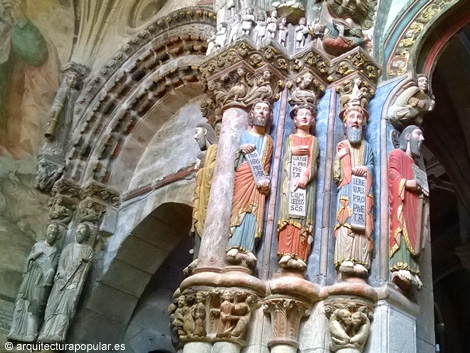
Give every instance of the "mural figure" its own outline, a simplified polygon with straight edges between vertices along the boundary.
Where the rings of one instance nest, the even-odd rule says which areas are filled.
[[[45,240],[35,244],[26,260],[26,264],[22,282],[16,299],[11,328],[7,338],[23,342],[35,342],[37,337],[40,325],[42,321],[48,298],[53,284],[53,280],[59,258],[59,253],[55,243],[60,236],[59,225],[52,223],[47,226]]]
[[[390,221],[390,268],[394,282],[402,289],[406,290],[412,285],[420,289],[422,285],[419,275],[419,260],[424,249],[426,237],[426,229],[429,215],[428,192],[427,188],[420,179],[426,176],[423,170],[420,174],[419,160],[421,156],[420,149],[421,145],[424,140],[422,130],[413,124],[404,129],[400,137],[400,147],[390,152],[388,175],[389,183]]]
[[[435,103],[434,97],[428,90],[429,86],[428,79],[423,73],[417,76],[417,84],[413,81],[410,87],[406,88],[398,97],[396,101],[389,111],[389,118],[392,125],[396,128],[401,130],[409,124],[422,125],[424,114],[434,109]]]
[[[234,190],[234,194],[230,224],[230,237],[227,248],[227,254],[226,258],[229,263],[241,263],[244,259],[248,267],[254,266],[257,260],[253,253],[255,246],[255,239],[259,239],[262,235],[265,200],[270,188],[270,181],[269,177],[273,144],[272,140],[268,133],[271,119],[271,107],[269,102],[259,101],[254,104],[249,114],[249,128],[240,135],[240,151],[237,156]],[[247,157],[252,156],[255,151],[258,155],[260,164],[256,165],[262,170],[252,171]],[[256,173],[256,181],[254,173]]]
[[[93,248],[86,244],[90,236],[90,229],[86,224],[80,223],[77,228],[75,238],[75,242],[66,246],[61,253],[59,264],[53,287],[47,305],[45,315],[44,324],[41,330],[38,340],[42,342],[64,342],[71,322],[75,313],[82,289],[88,274],[94,254]]]
[[[196,132],[194,138],[198,144],[201,151],[205,151],[205,155],[201,159],[196,176],[196,184],[193,196],[192,225],[190,235],[193,241],[194,260],[187,268],[195,268],[197,264],[197,258],[203,233],[210,193],[217,152],[217,141],[215,132],[211,125],[207,123],[199,123],[196,128]]]
[[[302,270],[306,269],[306,263],[313,237],[315,213],[315,185],[314,180],[317,173],[317,161],[319,153],[318,139],[313,135],[315,128],[315,108],[311,105],[295,106],[291,112],[291,116],[294,120],[296,132],[288,137],[284,145],[283,167],[281,175],[282,189],[279,212],[280,214],[277,227],[279,236],[278,251],[279,263],[281,267]],[[299,189],[304,192],[295,192]]]
[[[46,42],[44,38],[39,31],[24,14],[23,9],[24,5],[24,1],[20,0],[0,0],[0,132],[5,133],[8,122],[7,103],[9,100],[9,89],[12,81],[15,65],[19,60],[33,67],[42,66],[46,61],[48,57],[48,50]]]
[[[337,145],[334,166],[334,179],[338,187],[337,204],[337,223],[334,230],[336,240],[335,244],[334,261],[335,267],[343,274],[357,276],[363,276],[367,274],[370,267],[370,255],[373,248],[372,234],[373,226],[373,216],[372,212],[373,202],[373,192],[372,188],[374,155],[371,146],[364,140],[365,128],[368,116],[367,112],[361,106],[349,106],[339,114],[343,119],[346,138]],[[357,197],[361,198],[361,203],[354,202]],[[353,180],[361,185],[353,186]]]

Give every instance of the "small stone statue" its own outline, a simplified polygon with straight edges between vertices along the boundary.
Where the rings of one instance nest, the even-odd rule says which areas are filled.
[[[242,339],[250,321],[252,314],[252,309],[255,303],[254,295],[249,295],[244,302],[240,302],[235,304],[230,318],[234,327],[231,333],[231,337],[239,339]]]
[[[225,22],[221,22],[218,26],[218,30],[216,34],[215,45],[215,49],[218,50],[222,48],[225,45],[227,37],[227,23]]]
[[[215,29],[211,29],[209,38],[207,39],[208,45],[206,53],[206,56],[210,56],[211,55],[215,52],[216,48],[216,38],[217,38]]]
[[[35,182],[34,187],[47,193],[50,192],[55,182],[59,179],[63,172],[63,168],[57,165],[50,163],[43,159],[38,164],[38,169],[36,173]]]
[[[356,26],[351,22],[341,19],[333,19],[333,22],[326,25],[324,29],[323,48],[324,46],[325,51],[334,56],[338,56],[351,50],[358,46],[364,47],[366,44],[366,40],[363,36],[361,28]]]
[[[230,27],[230,33],[228,43],[231,43],[235,41],[239,38],[241,32],[242,26],[242,19],[240,14],[235,14],[234,16],[234,20]]]
[[[299,19],[298,27],[297,25],[296,30],[296,44],[295,48],[298,49],[304,48],[309,31],[309,29],[307,25],[307,21],[305,17],[303,17]]]
[[[245,15],[242,16],[242,34],[248,36],[250,36],[252,30],[255,24],[255,20],[254,11],[252,7],[247,7]]]
[[[267,26],[264,14],[259,14],[258,16],[257,23],[255,29],[255,41],[257,45],[260,45],[262,40],[266,35],[266,28]]]
[[[9,339],[24,342],[35,342],[37,337],[40,325],[42,321],[48,298],[53,284],[53,280],[59,258],[59,253],[57,248],[54,244],[60,236],[59,231],[59,225],[55,223],[50,223],[47,228],[45,240],[35,244],[27,258],[25,271],[21,285],[16,299],[11,328],[8,337]]]
[[[286,47],[287,43],[288,32],[287,23],[287,18],[285,17],[281,17],[281,18],[278,25],[278,43],[283,46]]]
[[[240,135],[240,151],[237,156],[234,189],[234,193],[230,223],[230,237],[227,247],[226,259],[228,263],[244,265],[249,268],[253,268],[256,262],[256,257],[253,252],[255,248],[255,240],[261,237],[263,229],[264,209],[266,197],[270,189],[270,181],[269,176],[272,152],[272,140],[268,133],[271,120],[271,107],[269,102],[259,101],[254,104],[249,114],[249,128]],[[262,170],[257,173],[255,179],[247,157],[256,151],[258,155]]]
[[[278,23],[277,11],[273,10],[267,20],[266,31],[266,38],[269,39],[274,39],[276,34]]]
[[[349,19],[353,21],[358,24],[360,24],[367,14],[369,9],[369,2],[366,0],[327,0],[327,5],[329,10],[337,17],[344,19]]]
[[[423,286],[419,276],[419,263],[426,241],[426,229],[429,213],[429,192],[419,179],[419,175],[415,169],[422,170],[419,166],[421,155],[420,148],[424,139],[422,131],[418,126],[410,125],[403,130],[399,140],[401,146],[390,153],[388,169],[390,214],[390,266],[393,282],[406,292],[412,285],[418,289]],[[426,175],[424,170],[420,174]]]
[[[197,292],[196,297],[196,303],[192,306],[191,310],[191,314],[193,319],[194,324],[193,337],[205,337],[206,333],[206,327],[205,329],[206,319],[206,308],[205,303],[206,296],[204,292]]]
[[[396,128],[401,130],[408,125],[413,124],[418,125],[422,124],[424,115],[434,109],[435,103],[434,96],[429,91],[428,80],[427,76],[420,74],[417,78],[417,83],[414,82],[400,94],[394,104],[389,111],[389,118],[392,125]]]
[[[50,199],[49,203],[50,209],[49,213],[52,220],[59,222],[63,224],[67,224],[71,221],[73,214],[72,210],[73,210],[75,206],[71,206],[67,207],[63,196],[58,196],[60,197]]]
[[[244,101],[248,104],[254,101],[259,100],[263,101],[272,98],[274,94],[273,90],[271,86],[271,82],[272,75],[269,70],[265,70],[262,75],[258,77],[258,78],[255,82],[255,84],[251,91]]]
[[[352,313],[346,309],[336,309],[329,319],[329,328],[331,336],[331,342],[329,347],[332,352],[340,352],[347,349],[348,352],[355,353],[359,353],[363,352],[365,344],[369,335],[371,326],[369,318],[364,312],[358,311]]]
[[[73,319],[81,292],[89,271],[94,254],[93,248],[85,243],[90,238],[90,229],[86,224],[80,223],[77,228],[75,238],[75,243],[70,244],[65,247],[61,254],[58,268],[54,283],[47,305],[45,315],[44,324],[38,339],[41,342],[64,342],[66,337],[67,332]]]

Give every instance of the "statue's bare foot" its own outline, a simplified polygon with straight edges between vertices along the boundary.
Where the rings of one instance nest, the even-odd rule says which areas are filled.
[[[366,275],[368,272],[367,268],[361,264],[355,264],[354,267],[354,272],[360,275]]]
[[[286,267],[286,266],[288,262],[291,258],[291,256],[287,254],[282,256],[279,262],[279,265],[282,267]]]

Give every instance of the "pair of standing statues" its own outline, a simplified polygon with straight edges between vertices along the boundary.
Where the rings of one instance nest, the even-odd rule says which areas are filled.
[[[45,241],[35,243],[27,259],[23,279],[16,299],[11,329],[7,337],[11,340],[26,342],[64,342],[75,312],[82,289],[89,271],[94,253],[93,248],[86,244],[90,236],[89,226],[83,223],[78,226],[75,237],[75,242],[66,246],[60,254],[55,242],[60,238],[60,226],[56,223],[50,223],[47,228]]]
[[[334,166],[334,180],[338,187],[336,221],[334,229],[335,242],[334,263],[337,270],[344,276],[365,277],[370,269],[373,241],[372,236],[374,224],[373,209],[374,204],[373,181],[374,152],[364,137],[369,113],[359,104],[345,106],[340,115],[343,121],[344,139],[337,145]],[[285,140],[282,160],[278,225],[278,254],[280,266],[290,270],[305,270],[307,259],[313,239],[315,211],[315,182],[319,150],[318,141],[314,135],[316,110],[314,106],[309,103],[293,107],[291,114],[295,125],[295,132]],[[263,230],[266,197],[270,187],[270,170],[273,145],[269,132],[271,120],[270,103],[261,101],[254,104],[249,116],[249,128],[240,136],[240,148],[236,158],[236,170],[229,239],[226,257],[228,263],[244,265],[252,269],[256,263],[254,250]],[[394,282],[404,289],[412,283],[419,288],[421,284],[419,277],[419,257],[424,244],[422,234],[427,213],[426,208],[427,193],[417,182],[416,175],[420,159],[420,147],[423,140],[422,129],[412,124],[401,133],[400,147],[391,152],[389,166],[390,238],[390,266]],[[209,158],[212,172],[216,153],[211,153]]]

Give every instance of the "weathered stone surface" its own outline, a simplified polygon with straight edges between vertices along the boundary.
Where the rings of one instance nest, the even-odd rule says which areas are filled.
[[[121,261],[116,259],[112,263],[110,267],[104,276],[101,281],[104,284],[136,297],[140,297],[151,278],[151,275]]]

